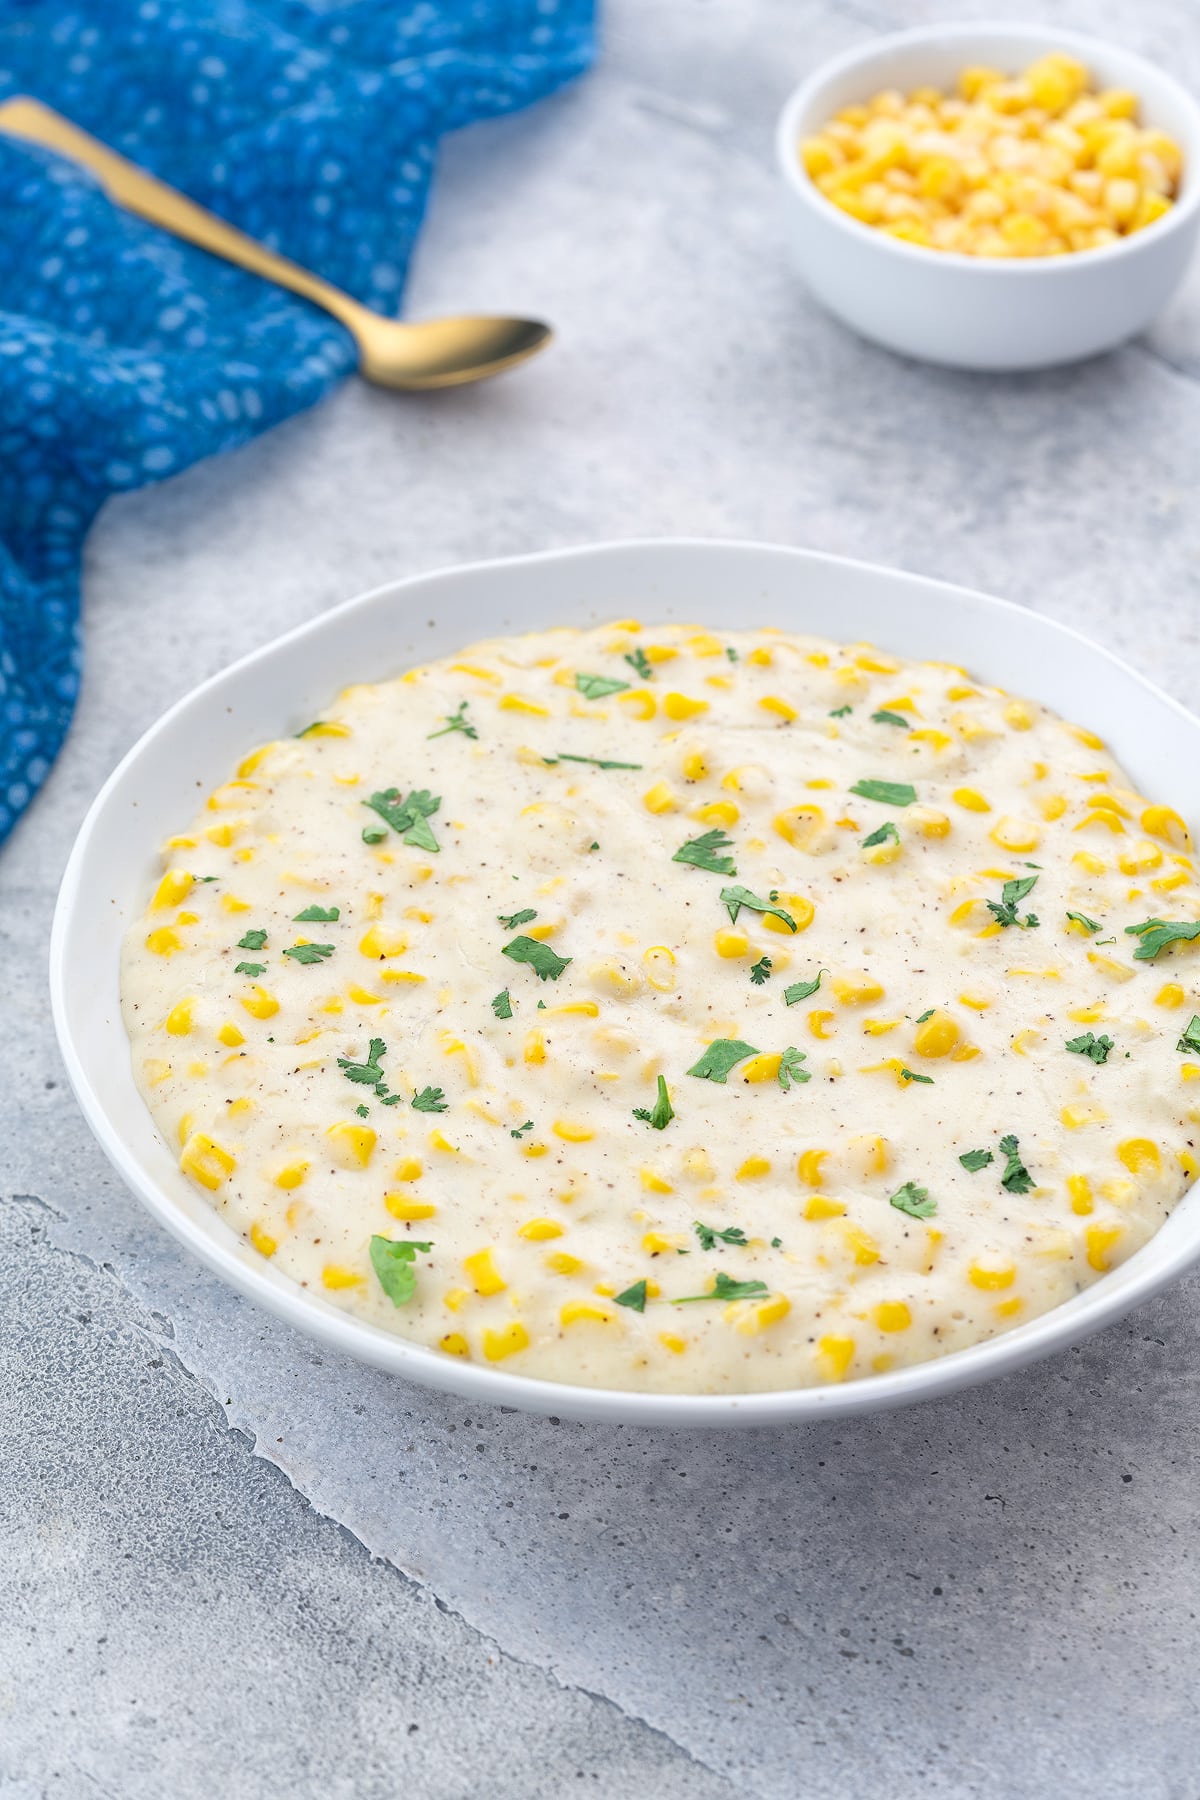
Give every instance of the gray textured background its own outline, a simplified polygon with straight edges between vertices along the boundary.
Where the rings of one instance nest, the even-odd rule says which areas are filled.
[[[562,333],[553,353],[494,386],[411,400],[348,386],[323,408],[231,458],[109,507],[88,546],[88,674],[76,728],[48,789],[0,862],[0,927],[8,1000],[0,1059],[0,1793],[4,1800],[415,1796],[530,1800],[572,1794],[714,1797],[1181,1800],[1198,1794],[1195,1478],[1200,1366],[1195,1279],[1076,1352],[972,1395],[872,1421],[742,1436],[633,1434],[463,1407],[336,1360],[229,1295],[151,1225],[107,1169],[65,1090],[49,1024],[44,969],[52,897],[75,829],[102,776],[166,703],[227,661],[358,589],[446,562],[612,536],[693,532],[777,539],[883,561],[999,592],[1088,630],[1186,702],[1199,688],[1200,272],[1148,340],[1080,369],[1029,378],[974,378],[903,364],[854,340],[807,302],[779,242],[769,136],[784,91],[819,59],[880,29],[978,10],[909,0],[611,0],[606,58],[588,83],[527,116],[466,134],[449,146],[410,294],[414,313],[483,305],[546,314]],[[1200,15],[1193,0],[1055,0],[1054,17],[1140,46],[1200,85]]]

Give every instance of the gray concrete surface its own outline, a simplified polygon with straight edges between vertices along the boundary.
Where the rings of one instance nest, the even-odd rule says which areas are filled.
[[[7,1001],[0,1047],[0,1797],[304,1796],[735,1795],[760,1799],[1189,1800],[1198,1794],[1196,1460],[1200,1411],[1200,1281],[1187,1282],[1081,1349],[975,1394],[871,1421],[733,1437],[593,1429],[461,1405],[338,1361],[226,1293],[152,1225],[103,1164],[65,1090],[48,1020],[44,966],[51,900],[75,827],[104,773],[167,702],[231,658],[360,588],[448,561],[607,537],[694,531],[796,542],[905,566],[999,592],[1091,632],[1186,702],[1200,692],[1200,272],[1147,340],[1085,367],[1037,377],[987,380],[903,364],[852,339],[808,302],[779,243],[769,132],[785,87],[817,59],[889,25],[998,9],[915,0],[611,0],[607,58],[591,82],[528,116],[464,135],[449,148],[410,298],[417,313],[478,304],[547,313],[562,332],[555,352],[493,387],[407,401],[348,385],[326,407],[239,454],[109,508],[89,544],[87,681],[75,732],[43,798],[0,861],[0,916]],[[1124,39],[1200,82],[1200,36],[1192,0],[1057,0],[1055,18]]]

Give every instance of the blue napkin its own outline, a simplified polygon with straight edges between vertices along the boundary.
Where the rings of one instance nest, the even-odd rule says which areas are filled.
[[[0,98],[28,92],[240,227],[383,312],[398,314],[411,250],[421,222],[440,134],[536,100],[586,68],[593,54],[592,0],[78,0],[8,0],[0,27]],[[355,365],[349,334],[317,310],[120,212],[78,166],[12,138],[0,136],[0,680],[0,842],[47,774],[68,726],[79,684],[79,569],[82,540],[102,502],[239,444],[317,400]]]

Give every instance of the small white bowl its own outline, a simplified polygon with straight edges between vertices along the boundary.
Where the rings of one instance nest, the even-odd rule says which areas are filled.
[[[1107,652],[1046,617],[939,582],[823,555],[769,546],[698,541],[609,544],[453,569],[388,585],[324,614],[239,662],[181,700],[137,743],[103,787],[82,826],[63,879],[51,939],[51,998],[61,1051],[84,1115],[115,1168],[154,1216],[224,1281],[309,1336],[368,1364],[469,1399],[579,1419],[684,1427],[765,1425],[876,1411],[962,1389],[1061,1350],[1145,1300],[1200,1259],[1200,1185],[1191,1189],[1152,1238],[1129,1259],[1057,1308],[993,1339],[932,1361],[839,1385],[746,1394],[659,1394],[571,1386],[459,1359],[383,1331],[295,1284],[245,1243],[178,1169],[178,1147],[163,1139],[138,1092],[120,1009],[119,960],[122,937],[159,872],[158,846],[249,747],[309,722],[338,688],[450,653],[478,636],[593,624],[638,610],[645,620],[756,624],[873,641],[904,657],[948,659],[1085,723],[1099,723],[1135,783],[1190,819],[1200,818],[1200,723]]]
[[[791,94],[779,119],[776,148],[787,189],[789,224],[804,277],[818,299],[860,334],[902,354],[950,366],[987,371],[1031,369],[1075,361],[1109,350],[1147,327],[1181,281],[1200,229],[1200,105],[1170,76],[1135,54],[1103,41],[1046,26],[985,23],[923,28],[878,38],[823,65]],[[1180,196],[1165,218],[1110,247],[1042,258],[999,260],[933,250],[898,240],[856,220],[826,199],[799,162],[798,146],[845,106],[863,102],[880,89],[931,86],[952,91],[964,66],[982,63],[1015,72],[1052,50],[1064,50],[1083,62],[1098,85],[1126,88],[1139,95],[1141,123],[1168,132],[1181,146],[1184,162]]]

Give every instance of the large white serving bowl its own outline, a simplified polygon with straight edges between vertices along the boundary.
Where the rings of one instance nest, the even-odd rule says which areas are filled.
[[[1110,43],[1045,25],[986,23],[931,26],[877,38],[822,65],[791,94],[778,121],[777,152],[784,180],[787,222],[805,281],[819,300],[863,336],[914,358],[975,370],[1023,370],[1076,361],[1112,348],[1147,327],[1182,280],[1200,229],[1200,104],[1170,76],[1141,57]],[[1085,62],[1098,84],[1129,89],[1141,98],[1141,123],[1167,131],[1184,150],[1180,197],[1165,218],[1110,247],[1057,256],[1009,260],[980,258],[908,244],[864,224],[833,205],[810,179],[798,158],[798,145],[846,105],[861,103],[883,88],[954,87],[964,66],[982,63],[1016,73],[1043,54],[1060,49]]]
[[[50,970],[54,1017],[66,1067],[85,1116],[113,1165],[154,1216],[226,1282],[311,1337],[383,1370],[469,1398],[576,1418],[676,1426],[757,1425],[875,1411],[968,1387],[1070,1345],[1160,1289],[1200,1258],[1200,1197],[1195,1186],[1143,1249],[1062,1306],[988,1342],[915,1367],[842,1385],[744,1395],[661,1395],[596,1389],[542,1381],[444,1355],[363,1323],[294,1283],[243,1243],[178,1169],[176,1148],[162,1139],[135,1086],[119,1000],[119,952],[126,924],[139,915],[158,872],[158,846],[252,746],[307,725],[345,684],[383,678],[487,635],[591,624],[634,614],[646,621],[684,621],[714,628],[769,626],[875,643],[903,657],[947,660],[1100,729],[1139,786],[1189,819],[1200,817],[1200,722],[1101,647],[1020,607],[936,581],[810,552],[761,545],[685,540],[601,545],[446,570],[393,583],[349,602],[242,660],[177,703],[133,748],[105,784],[84,821],[65,872],[53,926]]]

